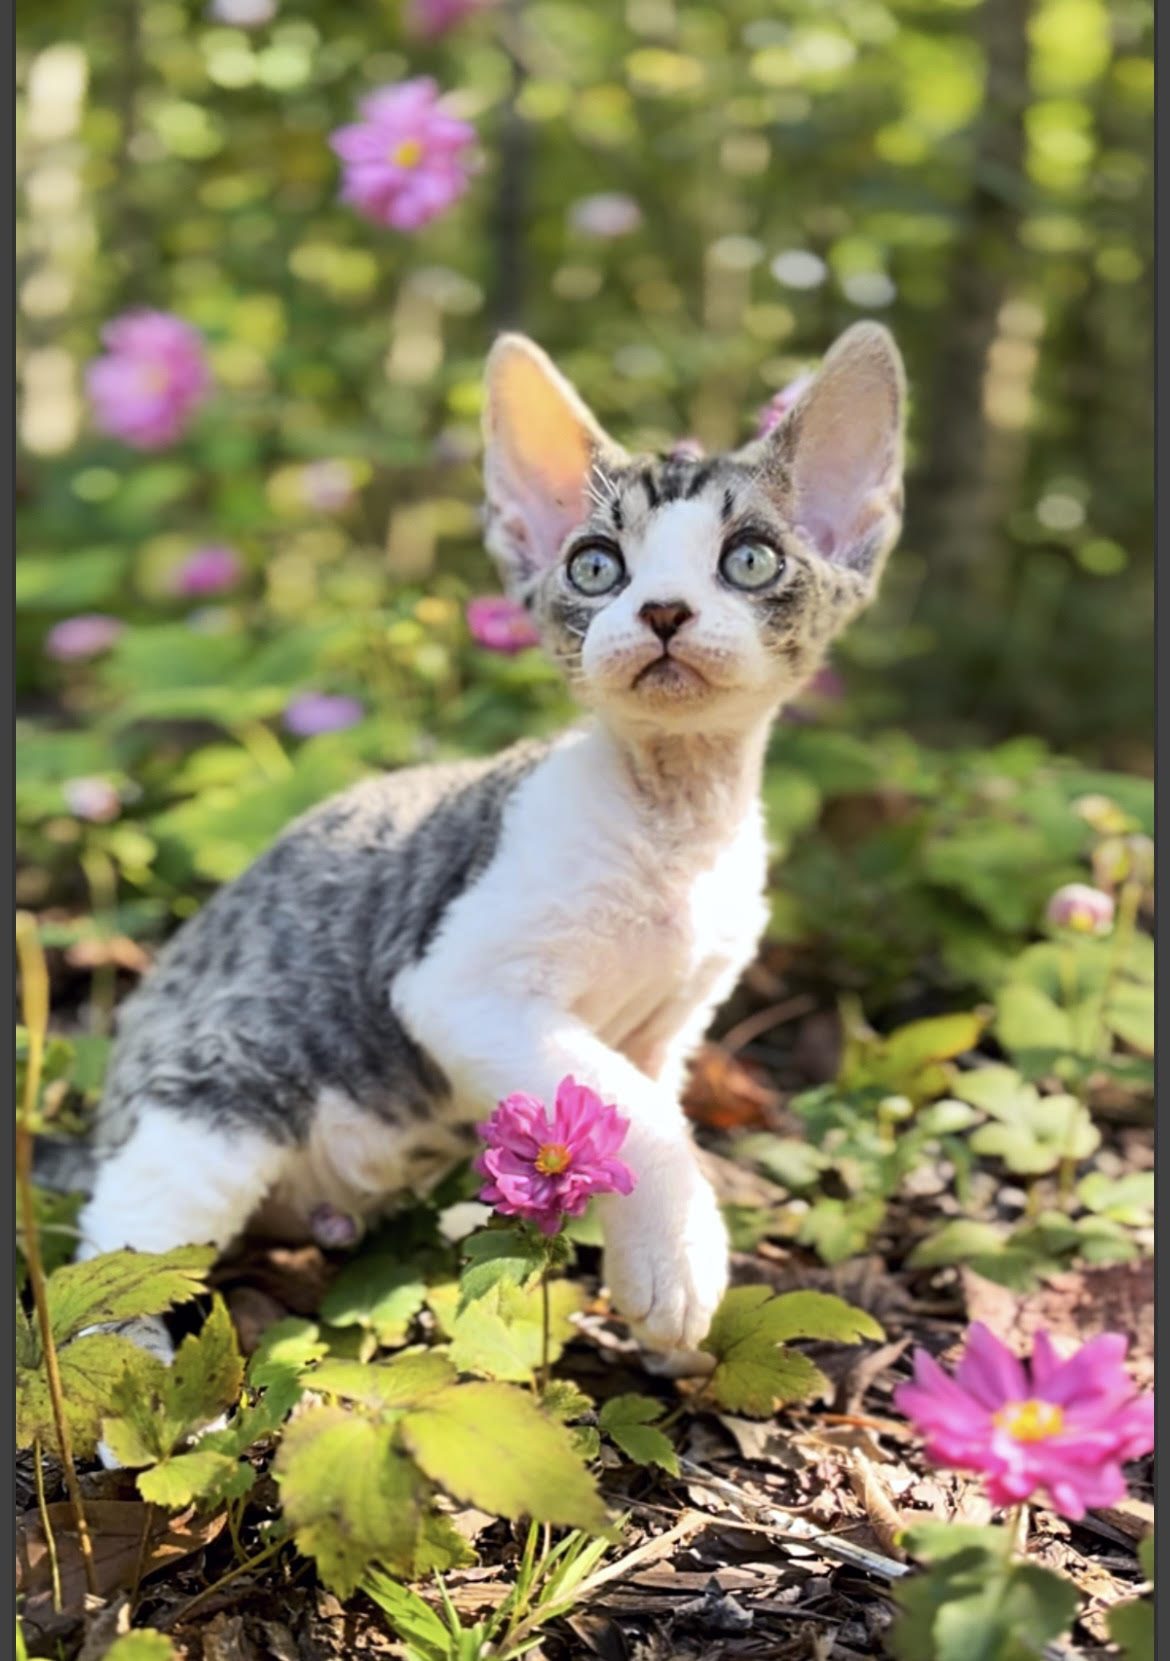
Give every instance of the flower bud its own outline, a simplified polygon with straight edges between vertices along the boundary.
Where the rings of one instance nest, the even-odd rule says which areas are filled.
[[[1132,868],[1132,858],[1126,839],[1115,834],[1102,839],[1092,851],[1091,861],[1094,880],[1098,887],[1107,890],[1115,889],[1129,878]]]
[[[1088,794],[1076,799],[1072,804],[1074,809],[1091,828],[1102,835],[1119,835],[1131,827],[1132,822],[1117,804],[1103,794]]]
[[[1046,911],[1047,920],[1054,928],[1080,933],[1101,935],[1109,933],[1113,924],[1115,909],[1114,902],[1110,895],[1097,888],[1078,883],[1065,884],[1052,895]]]

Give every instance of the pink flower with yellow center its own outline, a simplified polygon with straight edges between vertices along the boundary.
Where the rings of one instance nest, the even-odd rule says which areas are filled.
[[[567,1077],[559,1084],[551,1122],[543,1101],[519,1092],[501,1101],[489,1121],[477,1128],[487,1145],[473,1166],[486,1179],[478,1197],[505,1215],[516,1216],[535,1224],[546,1236],[559,1233],[565,1217],[580,1217],[593,1194],[632,1192],[636,1180],[631,1170],[617,1155],[628,1130],[628,1122],[593,1091]]]
[[[1123,1365],[1128,1341],[1120,1334],[1103,1333],[1062,1361],[1045,1332],[1036,1333],[1030,1365],[1023,1363],[981,1323],[974,1323],[953,1379],[923,1350],[914,1355],[914,1381],[897,1387],[894,1402],[924,1436],[926,1454],[936,1465],[983,1472],[990,1499],[997,1505],[1015,1505],[1043,1490],[1053,1510],[1076,1521],[1089,1509],[1117,1504],[1127,1490],[1121,1464],[1153,1449],[1153,1394],[1139,1394]]]
[[[212,384],[201,333],[170,313],[142,310],[125,314],[107,325],[101,335],[108,352],[90,363],[86,372],[87,388],[98,427],[140,450],[157,450],[173,444],[182,436],[195,409],[209,394]]]
[[[467,153],[477,140],[474,128],[440,109],[438,85],[430,77],[419,77],[377,90],[360,104],[362,120],[334,131],[329,143],[343,164],[341,198],[373,222],[404,231],[415,231],[446,211],[464,194],[471,179]]]

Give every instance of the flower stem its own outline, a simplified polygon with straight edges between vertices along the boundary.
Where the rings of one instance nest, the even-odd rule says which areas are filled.
[[[537,1393],[542,1398],[548,1387],[550,1366],[549,1364],[551,1324],[549,1280],[549,1268],[547,1262],[541,1272],[542,1321],[541,1360]]]
[[[1108,1059],[1112,1042],[1107,1023],[1108,1001],[1127,955],[1134,933],[1143,890],[1141,882],[1130,879],[1122,885],[1118,898],[1117,916],[1111,943],[1111,949],[1097,1012],[1097,1032],[1094,1054],[1099,1061]]]
[[[1018,1554],[1023,1554],[1026,1549],[1029,1521],[1028,1510],[1025,1502],[1019,1502],[1008,1511],[1007,1518],[1005,1545],[1005,1555],[1010,1562]]]

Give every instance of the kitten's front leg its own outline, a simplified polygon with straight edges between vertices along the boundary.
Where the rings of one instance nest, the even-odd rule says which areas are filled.
[[[604,1271],[616,1305],[645,1345],[659,1351],[693,1351],[704,1336],[727,1284],[728,1242],[715,1196],[700,1168],[687,1123],[676,1100],[623,1057],[606,1046],[576,1018],[555,1007],[460,988],[459,995],[417,970],[395,989],[396,1011],[420,1044],[436,1059],[460,1099],[474,1103],[485,1119],[501,1098],[521,1090],[550,1103],[566,1074],[593,1089],[631,1121],[621,1156],[633,1169],[637,1184],[631,1196],[607,1196],[598,1201],[606,1244]]]

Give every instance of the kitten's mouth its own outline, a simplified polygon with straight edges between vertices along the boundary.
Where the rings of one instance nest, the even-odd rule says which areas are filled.
[[[704,676],[697,670],[677,658],[666,650],[636,673],[632,685],[636,688],[649,687],[668,692],[687,692],[706,688],[708,684]]]

